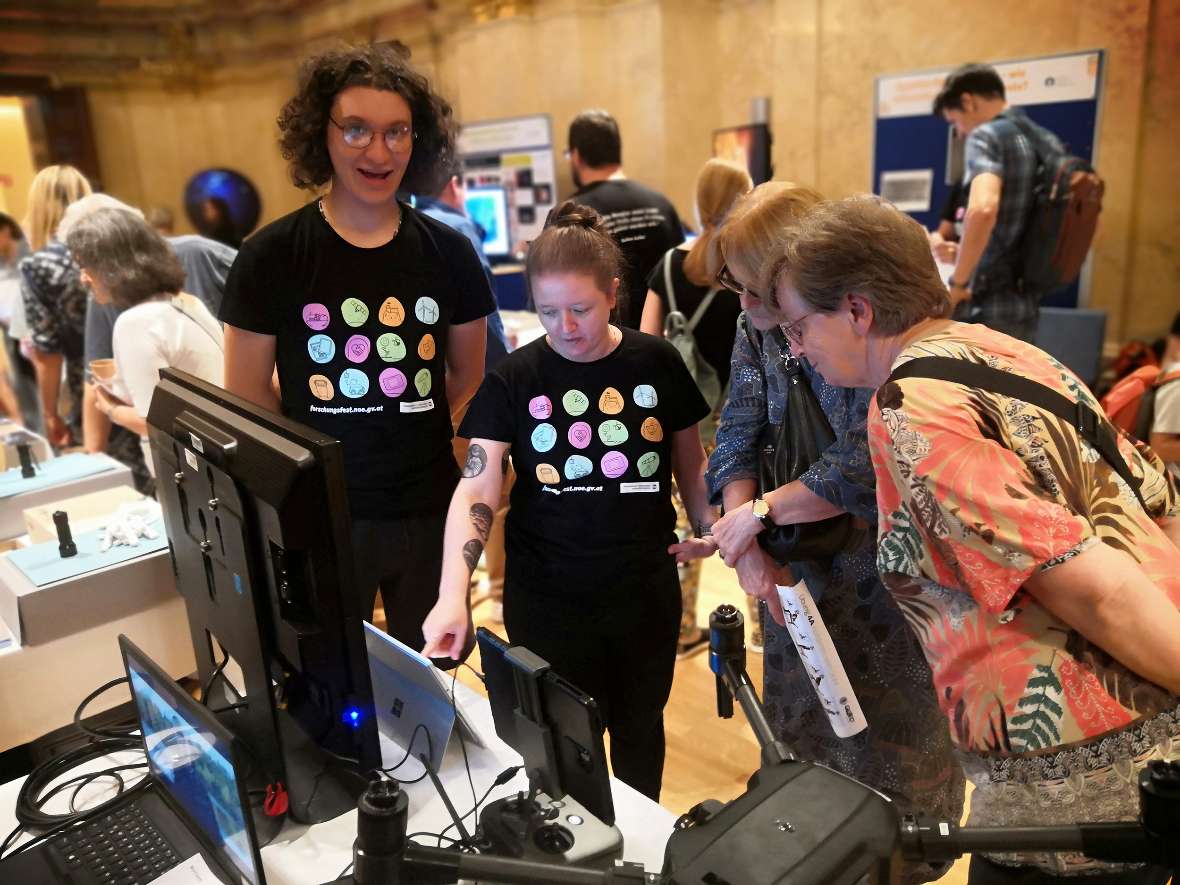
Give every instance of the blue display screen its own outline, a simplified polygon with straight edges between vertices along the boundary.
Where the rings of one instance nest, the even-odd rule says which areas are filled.
[[[131,656],[127,660],[133,696],[137,706],[151,770],[156,779],[204,832],[210,842],[219,847],[249,882],[257,885],[258,878],[236,774],[229,745],[198,722],[193,722],[184,709],[168,700],[173,691],[158,685],[152,674],[140,668]]]
[[[499,187],[467,188],[464,204],[468,215],[483,231],[483,243],[485,254],[492,256],[508,255],[510,248],[510,234],[507,216],[506,194],[504,189]]]

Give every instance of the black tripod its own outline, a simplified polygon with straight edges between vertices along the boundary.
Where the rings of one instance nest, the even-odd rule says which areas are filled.
[[[750,778],[746,793],[727,804],[707,799],[682,816],[669,840],[661,874],[648,873],[639,865],[620,862],[605,870],[523,861],[421,846],[407,840],[408,799],[392,781],[372,783],[360,801],[354,880],[363,885],[445,885],[461,878],[488,883],[570,883],[574,885],[701,885],[852,885],[868,874],[877,883],[897,883],[902,860],[939,862],[977,851],[1076,850],[1103,860],[1156,863],[1175,870],[1180,863],[1180,764],[1153,762],[1140,774],[1141,818],[1136,822],[1047,827],[959,829],[958,824],[905,817],[899,824],[892,802],[872,789],[825,767],[795,760],[787,747],[774,739],[745,668],[743,617],[733,606],[723,605],[710,616],[710,665],[717,678],[718,715],[730,718],[736,696],[762,747],[762,765]]]

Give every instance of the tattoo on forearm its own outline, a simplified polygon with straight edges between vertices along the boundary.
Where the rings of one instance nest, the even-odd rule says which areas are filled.
[[[492,509],[488,505],[478,502],[471,506],[469,513],[472,522],[482,542],[486,542],[488,538],[492,524],[494,516]]]
[[[462,471],[463,478],[473,478],[483,473],[487,463],[487,454],[483,447],[478,444],[473,443],[468,448],[465,465]]]
[[[472,539],[465,543],[462,549],[463,558],[467,565],[470,573],[474,573],[483,551],[483,542],[477,539]]]

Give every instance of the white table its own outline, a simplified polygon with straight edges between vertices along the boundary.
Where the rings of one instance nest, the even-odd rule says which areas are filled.
[[[312,827],[288,822],[275,840],[261,851],[268,885],[316,885],[336,879],[352,859],[352,845],[356,836],[356,810]],[[612,777],[612,788],[617,817],[616,824],[624,835],[623,859],[643,864],[649,872],[658,872],[662,865],[664,848],[675,819],[673,814]],[[480,797],[502,770],[520,762],[520,758],[495,735],[488,701],[460,683],[456,691],[456,701],[488,744],[488,749],[467,746],[476,795]],[[440,832],[452,821],[429,779],[404,787],[410,802],[409,832]],[[457,740],[447,749],[440,778],[459,814],[463,814],[474,804]],[[14,809],[22,778],[0,786],[0,839],[16,825]],[[528,788],[522,773],[515,780],[493,792],[488,801]],[[407,778],[415,778],[420,771],[408,763],[397,773]],[[97,802],[106,797],[105,787],[96,784],[90,800]],[[104,768],[117,763],[110,758],[94,762],[92,769]],[[80,685],[74,691],[81,697],[94,686]],[[401,755],[383,739],[383,750]],[[464,824],[471,830],[470,817]]]

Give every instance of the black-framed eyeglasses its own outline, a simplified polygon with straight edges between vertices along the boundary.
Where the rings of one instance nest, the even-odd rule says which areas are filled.
[[[400,122],[385,130],[376,130],[360,122],[349,122],[342,124],[329,116],[330,122],[341,130],[345,144],[356,149],[367,148],[372,142],[374,135],[379,134],[383,136],[386,147],[391,151],[400,152],[408,149],[418,134],[409,123]]]
[[[803,321],[819,311],[810,311],[791,323],[785,324],[780,324],[780,328],[788,343],[794,346],[800,346],[803,342]]]
[[[733,275],[726,264],[723,264],[716,275],[716,282],[723,288],[740,296],[744,296],[756,299],[760,301],[764,300],[761,294],[750,289],[737,280]]]

